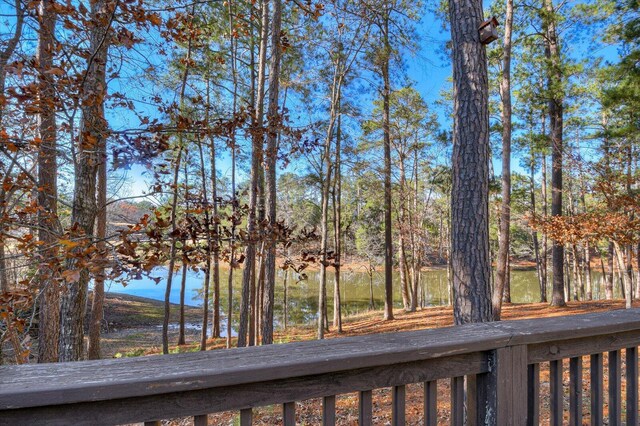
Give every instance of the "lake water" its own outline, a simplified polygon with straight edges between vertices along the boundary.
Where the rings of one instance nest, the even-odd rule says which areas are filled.
[[[296,281],[296,274],[289,273],[287,290],[287,321],[289,325],[302,325],[311,323],[316,318],[319,286],[319,272],[307,271],[308,279],[303,281]],[[367,311],[369,307],[369,275],[363,271],[343,271],[341,277],[341,294],[343,315],[347,316]],[[164,300],[167,269],[159,268],[153,275],[164,278],[157,284],[151,279],[132,280],[126,287],[114,282],[107,284],[106,291],[127,294],[158,300]],[[512,303],[530,303],[539,301],[539,288],[536,271],[511,271],[511,285]],[[425,300],[427,306],[445,305],[449,303],[446,270],[422,271],[421,281],[425,287]],[[192,306],[201,306],[204,273],[189,270],[187,274],[185,304]],[[276,301],[274,317],[277,324],[283,324],[284,271],[277,270]],[[383,307],[384,293],[383,273],[375,272],[373,276],[373,289],[375,308],[379,309]],[[237,269],[234,273],[233,318],[234,323],[238,322],[242,271]],[[221,304],[222,316],[226,316],[228,271],[221,269]],[[177,272],[174,277],[170,298],[172,303],[179,303],[181,272]],[[327,289],[329,318],[332,318],[333,300],[333,270],[328,272]],[[398,274],[394,274],[394,291],[393,298],[395,307],[403,307]],[[600,280],[601,274],[593,272],[594,298],[598,298],[602,293]],[[548,288],[548,295],[552,294]]]

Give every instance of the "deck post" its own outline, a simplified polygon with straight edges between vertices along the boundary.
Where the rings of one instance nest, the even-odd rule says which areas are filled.
[[[515,425],[526,424],[528,407],[527,400],[527,375],[528,371],[527,358],[527,345],[519,345],[495,349],[489,353],[489,363],[490,371],[486,373],[477,375],[476,406],[476,424],[500,426],[510,424]]]

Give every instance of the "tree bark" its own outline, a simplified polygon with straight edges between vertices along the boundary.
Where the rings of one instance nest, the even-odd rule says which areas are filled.
[[[548,213],[547,181],[547,158],[546,153],[543,153],[541,157],[542,166],[541,169],[541,187],[542,209],[542,214],[546,217]],[[544,293],[545,296],[543,302],[547,302],[548,269],[548,240],[547,235],[543,233],[542,236],[542,244],[541,267],[543,273]],[[543,136],[545,133],[544,127],[545,121],[545,114],[542,118],[543,122]]]
[[[282,49],[280,43],[282,11],[282,0],[274,0],[274,7],[272,23],[272,53],[269,71],[269,99],[267,115],[269,130],[267,136],[266,171],[267,213],[269,222],[275,231],[277,225],[276,209],[277,191],[276,170],[278,153],[277,138],[279,124],[281,120],[279,116],[279,84]],[[263,345],[273,343],[273,339],[276,269],[276,235],[275,233],[267,239],[265,267],[264,298],[262,305],[262,316],[261,339]]]
[[[230,137],[231,165],[231,201],[232,205],[231,207],[233,220],[231,226],[231,237],[229,243],[230,254],[229,255],[229,271],[227,283],[228,300],[227,307],[226,342],[226,349],[231,348],[232,336],[233,293],[233,280],[235,264],[236,224],[236,218],[238,203],[236,191],[236,138],[235,131],[232,131]],[[233,85],[232,94],[232,112],[234,116],[237,112],[237,105],[238,95],[237,91],[238,81],[238,76],[236,64],[237,43],[234,43],[234,38],[232,34],[234,28],[233,11],[234,0],[229,0],[227,4],[229,19],[230,47],[231,65]]]
[[[451,235],[451,259],[454,300],[454,319],[456,324],[492,321],[491,286],[490,288],[491,272],[489,245],[488,207],[489,177],[489,131],[487,63],[485,47],[480,43],[478,29],[483,20],[482,2],[478,0],[449,0],[453,53],[454,108],[453,153],[452,163],[453,177],[451,204],[452,212]]]
[[[341,197],[341,141],[342,133],[341,122],[340,99],[338,99],[338,112],[336,136],[334,185],[333,192],[334,222],[335,269],[334,272],[334,296],[333,325],[337,333],[342,333],[342,322],[341,299],[340,287],[341,281],[341,254],[342,248]]]
[[[624,286],[625,303],[626,309],[630,309],[632,306],[632,294],[633,288],[631,278],[627,272],[627,261],[624,253],[618,242],[614,240],[613,242],[615,249],[616,258],[618,265],[619,272],[621,276],[622,282]]]
[[[202,192],[203,202],[206,207],[204,211],[205,219],[205,229],[207,246],[205,250],[206,254],[204,283],[203,294],[203,308],[202,325],[200,343],[200,350],[205,352],[207,345],[207,332],[209,320],[209,303],[210,281],[214,282],[214,289],[216,286],[219,293],[219,275],[215,277],[211,281],[212,270],[212,261],[214,264],[214,275],[218,274],[218,249],[219,239],[217,231],[217,222],[214,222],[214,234],[212,239],[211,218],[209,212],[210,205],[207,187],[207,178],[205,168],[205,159],[203,150],[202,141],[198,138],[198,148],[200,164],[200,174],[202,182]],[[213,191],[215,195],[215,159],[212,160],[213,186]],[[215,200],[213,203],[213,213],[215,219],[217,216],[217,206]],[[215,296],[216,298],[220,295],[216,292]],[[207,124],[208,122],[208,109],[207,111]],[[219,323],[218,325],[218,336],[219,338]],[[212,144],[214,143],[212,137]]]
[[[409,219],[411,232],[410,237],[412,261],[412,278],[411,297],[410,312],[416,312],[418,304],[418,290],[421,286],[422,251],[419,247],[422,237],[420,234],[422,224],[419,220],[419,192],[418,159],[418,145],[417,141],[414,150],[413,179],[414,179],[413,196],[413,213],[409,215]],[[422,297],[422,292],[419,293]]]
[[[180,139],[177,154],[175,159],[174,172],[172,187],[173,190],[171,206],[171,233],[169,259],[167,282],[166,283],[164,301],[164,314],[162,332],[162,338],[163,354],[169,354],[168,330],[170,315],[170,294],[172,286],[177,251],[176,247],[177,239],[175,235],[177,228],[177,211],[179,179],[179,173],[183,150],[182,144]]]
[[[250,177],[249,212],[247,231],[249,240],[245,250],[245,258],[242,283],[242,290],[240,310],[240,322],[238,332],[238,347],[246,347],[249,341],[248,334],[250,326],[251,288],[255,289],[256,275],[255,271],[256,261],[256,239],[258,230],[256,221],[258,202],[258,193],[263,174],[262,163],[264,155],[263,151],[264,137],[263,120],[264,102],[264,89],[265,83],[268,40],[269,8],[269,0],[262,0],[262,13],[258,73],[257,93],[255,107],[254,128],[252,138],[252,157]]]
[[[55,362],[58,358],[58,343],[60,326],[59,291],[55,276],[57,269],[53,246],[57,241],[58,220],[57,215],[57,176],[58,172],[57,161],[57,131],[55,113],[55,93],[52,74],[46,72],[52,68],[55,49],[55,29],[57,17],[51,0],[41,0],[39,4],[39,33],[37,57],[40,113],[38,117],[38,131],[41,141],[38,154],[38,204],[40,208],[38,215],[39,231],[39,239],[47,249],[43,249],[43,256],[46,260],[39,271],[40,289],[38,362]]]
[[[183,143],[183,132],[178,132],[178,151],[175,158],[174,173],[172,187],[173,191],[171,205],[171,235],[167,283],[166,284],[164,302],[164,313],[162,335],[163,354],[169,354],[168,330],[170,315],[170,296],[175,266],[177,252],[176,248],[177,240],[176,234],[177,228],[177,207],[179,191],[179,172],[184,148]],[[188,41],[184,72],[183,70],[179,102],[179,109],[178,113],[182,114],[184,110],[184,103],[186,87],[189,74],[193,43],[191,35]]]
[[[393,250],[392,227],[392,198],[391,175],[390,107],[390,99],[391,91],[389,67],[390,63],[391,49],[389,35],[390,10],[386,9],[384,13],[382,29],[383,41],[383,57],[381,71],[383,82],[383,120],[382,124],[383,130],[384,154],[384,224],[385,246],[385,299],[384,320],[394,320],[393,307]]]
[[[373,268],[370,264],[367,270],[367,271],[369,278],[369,310],[374,310],[375,308],[374,294],[373,287]]]
[[[186,254],[185,247],[186,241],[182,238],[182,269],[180,286],[179,309],[179,322],[178,345],[185,345],[185,304],[187,271]],[[187,151],[183,162],[184,166],[184,207],[186,211],[186,216],[188,220],[190,214],[189,199],[189,178],[188,167],[190,159]]]
[[[331,143],[333,132],[334,113],[332,108],[330,123],[323,155],[324,161],[324,174],[322,182],[321,209],[321,241],[320,254],[321,258],[320,263],[320,278],[318,312],[318,320],[317,335],[318,339],[324,339],[326,300],[327,266],[328,264],[327,256],[328,244],[328,229],[329,195],[331,182],[332,168],[330,157]]]
[[[88,59],[86,70],[81,88],[80,109],[82,114],[77,151],[77,160],[74,166],[75,176],[71,224],[90,241],[93,237],[97,209],[96,198],[97,171],[100,160],[99,150],[103,143],[108,129],[104,114],[104,103],[106,92],[106,75],[107,55],[110,42],[109,31],[116,3],[105,0],[97,0],[91,4],[91,21],[95,27],[90,29],[90,47],[92,54]],[[68,284],[60,299],[60,328],[58,361],[77,361],[83,357],[84,347],[84,322],[87,299],[88,284],[90,277],[88,268],[79,266],[76,260],[72,259],[67,262],[67,270],[79,270],[79,279]]]
[[[211,185],[211,203],[213,207],[213,220],[207,221],[213,225],[211,242],[210,246],[210,250],[213,256],[212,263],[213,270],[211,276],[212,281],[210,284],[213,288],[213,311],[212,338],[218,338],[221,336],[220,319],[220,271],[219,267],[220,257],[220,249],[221,243],[218,210],[217,176],[215,139],[211,135],[210,142]],[[207,125],[209,125],[209,110],[210,106],[209,91],[209,80],[207,80]],[[204,172],[204,160],[201,146],[200,150],[202,169],[201,171],[203,182],[205,181]],[[207,318],[203,318],[203,322],[208,319],[208,299],[204,307],[207,313]],[[203,184],[204,195],[207,197],[207,190]],[[203,332],[206,332],[206,327],[203,327]]]
[[[402,233],[402,229],[399,229],[398,238],[398,266],[402,299],[403,299],[403,306],[405,311],[408,312],[411,306],[409,289],[407,273],[407,265],[405,244],[404,239]]]
[[[407,217],[407,202],[406,198],[407,190],[405,164],[405,156],[402,148],[398,147],[399,184],[399,199],[398,218],[397,222],[398,226],[398,265],[400,280],[401,293],[403,301],[403,306],[405,311],[409,312],[411,308],[411,304],[408,277],[408,265],[406,253],[406,241],[405,241]],[[402,145],[401,140],[399,145]]]
[[[612,241],[610,241],[608,247],[607,257],[607,261],[608,271],[606,276],[605,291],[605,299],[609,300],[613,299],[614,277],[614,245]]]
[[[185,299],[186,287],[187,269],[187,265],[183,258],[181,278],[180,294],[179,315],[179,326],[178,345],[186,345],[185,336]]]
[[[552,148],[552,216],[562,216],[563,164],[563,106],[564,98],[562,86],[563,73],[561,67],[560,50],[556,28],[556,21],[555,12],[552,0],[544,0],[543,22],[545,31],[545,54],[549,62],[547,73],[548,106],[550,122],[550,132]],[[566,305],[563,293],[564,281],[564,245],[554,241],[552,248],[553,272],[553,288],[551,305],[557,307]]]
[[[500,87],[500,92],[502,100],[502,123],[503,127],[502,134],[502,198],[499,229],[499,246],[497,256],[496,281],[492,299],[494,320],[500,320],[504,290],[509,276],[507,269],[510,243],[511,174],[511,136],[512,132],[511,117],[511,59],[513,11],[513,0],[506,0],[506,6],[503,62],[502,77]]]
[[[328,237],[329,202],[333,170],[334,166],[331,161],[331,146],[339,113],[342,85],[344,75],[340,57],[334,65],[334,71],[331,92],[331,103],[326,138],[322,156],[323,170],[321,194],[321,217],[320,278],[318,312],[318,328],[317,335],[319,339],[323,339],[325,326],[328,321],[326,314],[327,309],[326,302],[327,268],[329,263],[327,254],[329,242]]]
[[[586,300],[593,300],[593,286],[591,274],[591,254],[590,245],[587,241],[584,248],[584,257],[585,255],[584,264],[584,273],[586,284]]]
[[[107,215],[107,151],[106,140],[103,139],[100,149],[101,161],[98,167],[97,186],[97,208],[96,228],[97,248],[100,262],[99,269],[95,276],[89,328],[88,359],[100,359],[101,347],[100,342],[101,328],[104,317],[104,291],[105,273],[107,257],[106,249]]]
[[[542,259],[541,258],[539,240],[537,231],[533,230],[531,232],[533,242],[536,261],[536,266],[540,291],[540,302],[546,302],[546,281],[544,275]],[[535,157],[532,153],[530,172],[530,189],[531,211],[534,216],[536,213],[536,205],[534,171]]]

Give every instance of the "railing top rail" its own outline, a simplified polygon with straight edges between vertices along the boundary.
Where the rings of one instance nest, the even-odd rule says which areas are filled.
[[[389,333],[237,349],[145,357],[64,363],[14,366],[0,366],[0,410],[76,403],[155,395],[292,378],[451,356],[524,344],[530,344],[609,334],[640,329],[640,308],[579,315],[478,324],[407,332]]]

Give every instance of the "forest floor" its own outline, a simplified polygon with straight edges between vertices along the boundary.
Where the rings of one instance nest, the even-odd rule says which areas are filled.
[[[135,296],[113,293],[106,295],[105,308],[105,323],[107,327],[102,336],[102,356],[106,358],[117,356],[133,356],[157,354],[161,352],[161,334],[164,311],[163,302]],[[395,321],[382,321],[382,310],[371,311],[348,317],[343,319],[343,333],[337,333],[333,328],[325,334],[325,338],[336,338],[366,334],[395,332],[452,326],[453,322],[451,306],[437,306],[426,308],[410,313],[398,308],[394,311]],[[545,303],[517,304],[505,304],[503,310],[503,320],[537,318],[588,313],[619,309],[624,309],[625,304],[624,300],[597,300],[599,301],[568,302],[566,307],[554,308]],[[185,331],[187,344],[182,346],[172,346],[174,352],[185,352],[197,350],[200,339],[202,309],[186,306],[185,311]],[[306,325],[275,331],[274,343],[282,343],[315,339],[316,325]],[[169,336],[170,342],[177,342],[178,330],[179,306],[172,303]],[[223,348],[226,343],[225,338],[209,339],[208,344],[209,349]],[[640,301],[633,304],[640,307]]]
[[[105,305],[105,317],[110,327],[109,332],[103,335],[103,352],[104,357],[149,355],[159,353],[161,346],[162,302],[124,295],[109,295]],[[453,321],[450,306],[426,308],[413,313],[395,310],[395,321],[382,321],[382,311],[374,311],[344,319],[342,334],[331,331],[326,334],[327,339],[365,334],[403,331],[450,326]],[[504,306],[503,319],[507,320],[557,316],[624,309],[624,300],[605,301],[569,302],[565,308],[551,308],[547,303],[524,304],[508,304]],[[408,425],[423,424],[423,384],[413,384],[406,387],[406,412]],[[374,425],[390,425],[391,413],[391,389],[378,389],[373,392],[373,405]],[[338,425],[356,425],[358,412],[357,393],[337,396],[336,405]],[[297,403],[296,410],[297,424],[306,425],[322,424],[322,402],[319,398]],[[306,326],[277,331],[274,340],[278,343],[315,339],[315,326]],[[438,424],[448,424],[450,411],[449,399],[450,391],[450,380],[438,380]],[[254,424],[265,425],[282,424],[281,408],[276,405],[254,410]],[[541,424],[548,424],[549,402],[549,372],[547,363],[541,366]],[[583,399],[583,412],[585,424],[589,424],[590,406],[589,357],[583,357]],[[200,331],[197,327],[187,327],[187,345],[173,347],[172,352],[197,351]],[[229,412],[209,415],[209,425],[238,425],[238,414]],[[186,308],[186,322],[194,325],[200,322],[200,311],[196,308]],[[213,339],[209,341],[209,349],[224,348],[225,339]],[[167,425],[191,425],[191,419],[174,419],[163,423]],[[604,354],[604,389],[608,386],[607,354]],[[171,328],[170,338],[173,343],[177,340],[177,329]],[[177,305],[172,308],[172,323],[177,320]],[[604,406],[605,417],[608,411],[608,399],[605,391]],[[569,384],[568,369],[565,365],[565,385]],[[565,386],[565,404],[568,408],[568,386]],[[622,373],[625,374],[625,359],[623,351]]]
[[[107,292],[105,300],[103,333],[101,337],[102,358],[134,356],[161,352],[162,344],[162,327],[164,315],[164,302],[135,296]],[[199,342],[202,317],[201,309],[193,307],[185,306],[185,337],[187,342]],[[170,317],[169,340],[177,343],[179,330],[177,326],[179,319],[179,305],[171,304]]]

